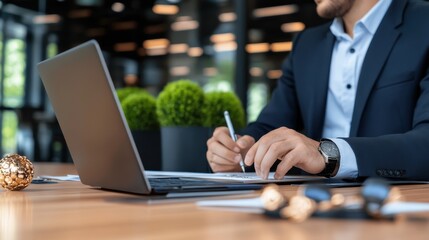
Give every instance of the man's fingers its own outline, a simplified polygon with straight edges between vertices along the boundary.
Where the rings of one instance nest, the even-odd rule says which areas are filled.
[[[208,159],[209,163],[213,163],[221,165],[228,165],[233,166],[231,165],[236,165],[239,163],[234,159],[233,161],[230,159],[222,157],[222,155],[217,155],[212,152],[207,152]]]
[[[213,137],[211,138],[213,141],[222,143],[225,147],[237,153],[241,152],[240,151],[240,148],[238,147],[236,142],[232,139],[227,128],[225,127],[218,127],[213,134]]]
[[[268,150],[263,157],[262,162],[261,160],[260,171],[261,175],[260,175],[263,179],[267,179],[271,168],[277,159],[280,159],[284,157],[289,151],[289,149],[284,147],[284,142],[276,142],[270,145]]]
[[[219,164],[213,163],[210,166],[214,172],[236,172],[241,171],[241,169],[239,165],[223,165]]]
[[[251,147],[255,142],[254,138],[250,136],[246,135],[247,136],[239,137],[237,141],[237,145],[242,149],[247,149]]]
[[[238,164],[241,159],[241,157],[240,153],[235,152],[225,147],[220,143],[215,141],[210,143],[210,146],[208,151],[207,152],[207,159],[211,162],[217,163],[220,164],[230,164],[230,165],[234,164]]]
[[[293,151],[290,151],[282,160],[277,166],[274,176],[275,179],[282,179],[287,173],[296,163],[296,158]]]
[[[256,151],[258,148],[258,142],[252,146],[246,154],[244,161],[247,166],[252,166],[250,165],[254,164],[255,172],[258,172],[259,168],[259,165],[255,165],[257,164],[254,162]]]

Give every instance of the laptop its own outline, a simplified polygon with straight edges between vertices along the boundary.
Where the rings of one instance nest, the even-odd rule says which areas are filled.
[[[164,194],[172,192],[182,192],[242,190],[260,189],[263,185],[203,180],[194,178],[186,179],[179,177],[170,178],[163,176],[159,178],[147,176],[131,133],[123,113],[101,51],[99,45],[95,40],[91,40],[38,64],[39,73],[48,96],[50,100],[63,133],[73,161],[82,183],[88,185],[104,189],[139,194]]]

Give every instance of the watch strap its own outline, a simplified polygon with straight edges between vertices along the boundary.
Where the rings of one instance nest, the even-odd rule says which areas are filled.
[[[340,161],[340,156],[338,156],[335,158],[334,158],[331,156],[327,156],[328,158],[326,162],[325,163],[325,168],[319,173],[316,175],[323,176],[329,178],[334,177],[337,173],[339,169]],[[336,144],[331,140],[326,138],[322,138],[320,141],[320,144],[325,141],[327,141],[331,142],[338,148]],[[323,155],[320,148],[319,146],[319,150],[321,153]]]
[[[329,163],[325,163],[325,168],[318,174],[317,175],[323,176],[329,178],[333,177],[337,174],[339,166],[340,165],[331,161],[327,162]]]

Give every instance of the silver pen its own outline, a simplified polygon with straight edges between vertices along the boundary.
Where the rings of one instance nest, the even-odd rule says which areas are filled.
[[[235,133],[233,125],[228,111],[224,111],[224,115],[231,138],[236,142],[237,141],[237,137]],[[243,159],[241,157],[240,163],[239,163],[243,173],[245,172],[245,167]]]

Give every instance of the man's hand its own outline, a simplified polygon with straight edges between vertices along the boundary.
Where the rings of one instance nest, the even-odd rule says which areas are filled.
[[[267,179],[271,167],[277,159],[281,160],[277,167],[274,177],[277,179],[283,178],[288,171],[294,166],[299,168],[309,173],[316,174],[321,172],[325,167],[324,157],[318,151],[319,142],[309,138],[291,129],[284,127],[282,127],[272,131],[265,135],[249,149],[245,158],[245,164],[248,165],[254,164],[255,170],[258,176]]]
[[[208,152],[207,150],[206,156],[211,168],[215,172],[224,172],[241,171],[239,163],[248,150],[255,142],[254,138],[249,136],[243,136],[238,138],[237,142],[234,142],[232,138],[230,137],[228,128],[224,127],[219,127],[214,130],[213,136],[207,141]]]

